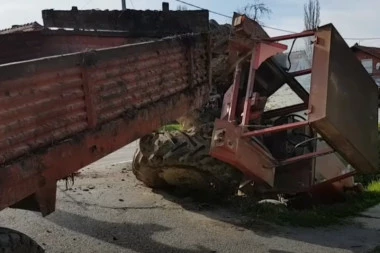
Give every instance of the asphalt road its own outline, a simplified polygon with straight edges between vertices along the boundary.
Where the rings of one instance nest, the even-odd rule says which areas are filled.
[[[38,213],[20,210],[3,210],[0,215],[0,224],[24,232],[40,243],[49,252],[135,252],[144,253],[177,252],[181,253],[212,252],[259,252],[280,253],[335,252],[364,252],[380,244],[380,208],[368,212],[370,217],[358,219],[363,224],[321,229],[283,228],[253,225],[249,229],[244,225],[244,218],[223,208],[199,209],[198,205],[188,200],[179,200],[162,193],[154,193],[135,179],[128,163],[137,144],[133,143],[108,157],[86,167],[67,191],[65,182],[59,182],[56,212],[44,218]]]

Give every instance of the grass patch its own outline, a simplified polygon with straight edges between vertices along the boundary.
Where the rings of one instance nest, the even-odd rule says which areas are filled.
[[[369,251],[366,252],[368,253],[380,253],[380,246],[376,246],[375,248]]]
[[[355,178],[355,182],[357,182],[361,183],[364,187],[368,187],[372,182],[376,181],[380,181],[380,173],[374,173],[370,174],[360,175],[355,175],[354,178]]]
[[[348,218],[356,216],[367,209],[380,203],[380,181],[370,183],[363,193],[351,193],[346,195],[346,201],[330,205],[318,205],[310,209],[298,210],[279,205],[267,204],[258,204],[247,199],[241,199],[234,203],[235,207],[237,207],[242,214],[259,221],[264,221],[277,224],[278,225],[286,225],[306,227],[316,227],[343,224],[349,221]]]
[[[179,124],[168,124],[170,125],[166,125],[160,128],[160,131],[168,131],[166,132],[180,131],[182,130],[182,126]]]
[[[367,187],[367,191],[369,192],[380,193],[380,180],[376,181],[374,181],[370,183]]]

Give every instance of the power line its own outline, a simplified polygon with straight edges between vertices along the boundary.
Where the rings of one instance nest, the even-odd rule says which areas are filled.
[[[264,25],[260,25],[263,27],[270,29],[284,32],[291,33],[298,33],[296,32],[287,30],[279,28],[272,27]]]
[[[193,4],[180,0],[176,0],[176,1],[202,10],[206,10],[210,12],[211,13],[228,18],[232,18],[233,17],[224,14],[209,10]],[[296,32],[279,28],[264,25],[260,25],[263,27],[274,30],[290,33],[298,33]],[[374,37],[372,38],[343,38],[346,40],[380,40],[380,37]]]
[[[371,38],[345,38],[343,39],[350,40],[380,40],[380,37],[375,37]]]
[[[132,0],[130,0],[131,5],[134,10],[135,8]]]
[[[232,16],[229,16],[224,14],[209,10],[193,4],[180,0],[175,0],[178,2],[180,2],[187,5],[203,10],[206,10],[217,15],[219,15],[228,18],[232,18]],[[296,33],[296,32],[283,29],[272,27],[264,25],[261,25],[264,27],[275,30],[280,31],[291,33]]]
[[[89,0],[80,8],[82,9],[94,0]]]
[[[212,11],[201,7],[196,5],[194,5],[190,3],[180,0],[175,0],[178,2],[180,2],[189,6],[191,6],[202,10],[206,10],[210,12],[210,13],[214,13],[214,14],[222,16],[227,18],[231,18],[233,17],[224,14]]]

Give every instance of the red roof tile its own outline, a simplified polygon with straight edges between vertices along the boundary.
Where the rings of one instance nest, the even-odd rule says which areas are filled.
[[[358,45],[357,42],[355,45],[350,48],[355,51],[355,50],[359,50],[371,55],[380,59],[380,48],[374,47],[370,47]]]

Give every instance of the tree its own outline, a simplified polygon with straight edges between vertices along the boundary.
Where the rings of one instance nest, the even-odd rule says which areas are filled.
[[[304,6],[304,25],[306,30],[311,30],[317,28],[320,24],[320,7],[319,0],[308,0],[308,1]]]
[[[308,2],[304,4],[304,26],[305,30],[312,30],[317,28],[320,24],[320,7],[319,0],[308,0]],[[306,47],[305,49],[307,56],[310,61],[312,53],[313,50],[311,38],[307,37],[308,38],[305,38]]]
[[[249,3],[242,8],[237,11],[238,13],[247,15],[250,18],[256,21],[260,20],[262,16],[267,15],[268,17],[271,13],[271,10],[263,3],[259,0],[254,0],[254,3]]]

